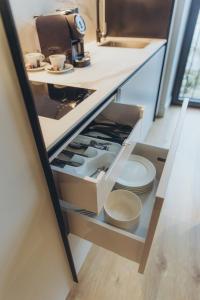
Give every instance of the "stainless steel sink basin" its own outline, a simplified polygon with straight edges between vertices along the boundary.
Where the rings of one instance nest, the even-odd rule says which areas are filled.
[[[133,40],[131,41],[107,41],[101,44],[100,45],[100,46],[109,47],[113,47],[130,48],[134,48],[141,49],[146,47],[151,43],[148,41],[141,41],[137,40]]]

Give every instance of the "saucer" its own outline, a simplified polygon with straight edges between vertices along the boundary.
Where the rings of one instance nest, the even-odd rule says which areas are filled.
[[[44,62],[42,62],[40,67],[34,68],[29,68],[27,63],[26,66],[25,65],[27,71],[30,72],[35,72],[40,71],[45,69],[46,63]]]
[[[65,64],[65,66],[63,70],[56,71],[52,69],[52,65],[48,64],[45,68],[46,71],[53,74],[60,74],[71,71],[74,67],[72,66],[74,65],[69,64]]]

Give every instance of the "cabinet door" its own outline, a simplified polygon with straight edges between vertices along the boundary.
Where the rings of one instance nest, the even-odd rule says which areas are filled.
[[[146,64],[121,87],[119,94],[118,101],[122,103],[132,104],[135,105],[135,104],[140,105],[144,107],[143,125],[142,134],[142,140],[144,140],[147,135],[150,128],[153,122],[157,99],[160,81],[163,61],[164,57],[165,47],[162,47]]]

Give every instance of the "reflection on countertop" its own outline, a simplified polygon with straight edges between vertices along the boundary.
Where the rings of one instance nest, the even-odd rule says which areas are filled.
[[[62,85],[58,85],[45,83],[41,82],[32,82],[31,85],[32,93],[33,91],[34,100],[37,112],[40,117],[44,117],[52,119],[59,120],[67,114],[74,109],[83,101],[88,97],[96,91],[94,90],[81,88]]]

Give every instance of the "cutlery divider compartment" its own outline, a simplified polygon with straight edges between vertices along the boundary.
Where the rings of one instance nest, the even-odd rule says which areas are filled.
[[[93,146],[87,146],[89,147],[83,151],[85,152],[78,153],[76,150],[73,156],[68,160],[66,159],[66,167],[60,168],[54,165],[54,160],[52,163],[52,169],[61,171],[61,172],[79,176],[83,178],[87,177],[93,178],[92,174],[97,170],[102,169],[105,174],[109,168],[114,160],[115,157],[120,150],[121,149],[121,145],[114,143],[110,142],[106,142],[108,149],[105,150],[92,147]],[[78,143],[85,143],[86,145],[90,145],[90,140],[98,142],[103,143],[103,140],[99,140],[94,138],[87,137],[79,135],[74,141]],[[68,157],[65,154],[65,151],[70,149],[71,152],[73,152],[73,148],[70,148],[70,144],[59,154],[57,159],[65,160],[65,156]],[[78,162],[83,164],[79,167],[67,165],[67,161],[72,162]]]
[[[80,198],[82,199],[86,194],[88,198],[84,200],[86,204],[88,203],[90,209],[96,211],[98,210],[96,203],[92,204],[93,199],[101,199],[104,193],[104,189],[105,175],[108,171],[114,161],[116,156],[119,152],[122,146],[118,144],[110,142],[105,141],[107,145],[109,149],[105,150],[98,149],[90,146],[83,152],[81,154],[93,153],[93,155],[95,150],[95,154],[90,157],[83,157],[76,153],[70,161],[84,160],[83,165],[79,167],[75,167],[67,165],[63,168],[58,167],[53,165],[53,161],[51,165],[56,183],[57,189],[61,199],[68,199],[68,203],[69,202],[76,204],[76,199],[78,202],[78,206],[80,206]],[[102,140],[97,139],[80,135],[73,141],[77,142],[81,142],[89,145],[89,143],[91,140],[102,143],[105,142]],[[68,149],[73,150],[69,146],[64,149]],[[57,156],[60,157],[61,153]],[[96,174],[95,171],[99,171]],[[88,190],[89,192],[89,198],[88,195]]]

